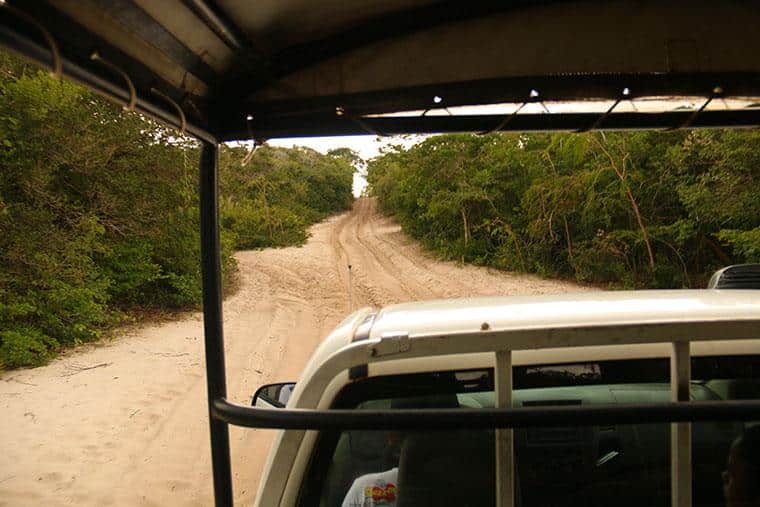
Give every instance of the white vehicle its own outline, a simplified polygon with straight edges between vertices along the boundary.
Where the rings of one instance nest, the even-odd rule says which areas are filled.
[[[730,444],[742,432],[742,421],[694,422],[690,439],[688,423],[674,424],[673,461],[684,465],[671,476],[669,424],[625,424],[608,422],[600,411],[595,426],[570,424],[568,409],[581,405],[620,406],[686,400],[696,402],[760,398],[760,298],[756,290],[704,290],[601,292],[530,297],[508,297],[434,301],[394,305],[375,312],[367,307],[351,315],[326,338],[309,362],[286,407],[290,409],[459,409],[485,410],[501,407],[549,407],[557,411],[557,426],[505,430],[473,429],[470,425],[422,432],[412,430],[282,431],[275,439],[259,492],[258,505],[338,506],[343,505],[494,505],[498,494],[504,494],[502,505],[670,505],[672,494],[689,495],[693,505],[723,505],[721,478]],[[278,383],[261,388],[253,400],[258,407],[273,406],[271,392],[284,386]],[[361,488],[359,501],[348,493],[355,481]],[[497,448],[498,436],[503,432],[505,443]]]

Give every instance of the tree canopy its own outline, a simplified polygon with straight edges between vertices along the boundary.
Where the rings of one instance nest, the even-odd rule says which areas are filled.
[[[443,257],[548,276],[558,276],[616,287],[678,288],[704,286],[713,269],[735,263],[760,261],[760,132],[740,130],[669,131],[568,134],[534,134],[448,135],[433,137],[409,149],[396,148],[369,162],[368,183],[383,210],[395,215],[406,231]]]
[[[6,54],[0,53],[0,238],[0,367],[41,364],[62,347],[98,338],[105,329],[142,309],[189,308],[201,302],[198,217],[198,145],[135,113],[128,113],[75,84],[57,79]],[[301,244],[307,237],[307,227],[328,214],[348,208],[352,202],[351,185],[353,168],[348,160],[305,149],[260,148],[245,165],[246,149],[222,146],[220,161],[223,261],[226,276],[234,271],[233,249]]]

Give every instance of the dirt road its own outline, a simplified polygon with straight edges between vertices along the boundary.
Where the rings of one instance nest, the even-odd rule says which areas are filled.
[[[208,445],[201,315],[194,314],[178,321],[133,329],[107,344],[82,348],[42,368],[5,373],[0,379],[0,505],[208,505],[212,504],[210,453]],[[349,312],[347,264],[352,264],[353,306],[381,305],[418,299],[481,295],[554,293],[579,289],[571,284],[436,261],[425,255],[400,232],[398,226],[376,213],[373,200],[359,199],[352,212],[337,216],[313,227],[310,241],[303,247],[237,253],[242,283],[239,292],[224,303],[229,397],[246,404],[259,384],[296,378],[319,340]],[[235,496],[242,505],[252,502],[271,439],[272,431],[231,429],[231,439]]]

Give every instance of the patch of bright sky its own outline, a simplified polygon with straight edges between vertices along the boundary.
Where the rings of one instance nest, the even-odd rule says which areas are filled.
[[[393,145],[401,145],[406,148],[410,147],[426,138],[428,136],[416,135],[392,136],[381,137],[370,135],[362,135],[358,136],[345,136],[288,138],[274,139],[267,142],[267,145],[291,148],[297,146],[305,146],[324,154],[333,149],[346,147],[355,150],[364,161],[369,160],[380,155],[383,148],[387,148]],[[363,173],[363,168],[359,168],[354,175],[353,192],[355,196],[359,197],[365,188],[367,183]]]

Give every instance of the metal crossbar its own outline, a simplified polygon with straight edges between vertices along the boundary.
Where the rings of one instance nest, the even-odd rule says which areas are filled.
[[[704,401],[611,405],[559,406],[536,406],[513,408],[396,409],[392,410],[306,409],[281,409],[250,407],[232,403],[225,399],[216,399],[212,406],[213,417],[228,424],[252,428],[300,430],[422,430],[482,429],[542,427],[593,426],[613,424],[639,424],[679,422],[753,421],[760,419],[760,400],[730,401]]]

